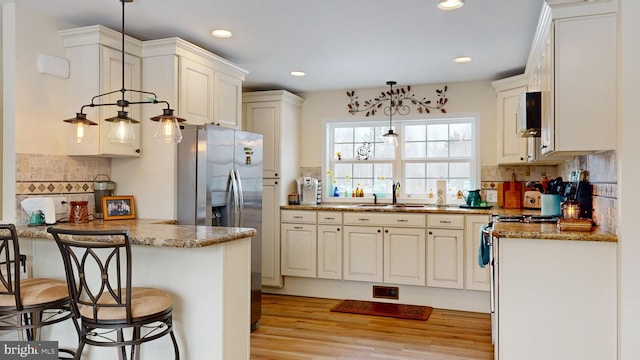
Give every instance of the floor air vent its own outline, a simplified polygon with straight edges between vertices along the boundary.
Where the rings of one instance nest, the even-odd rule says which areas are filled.
[[[373,286],[373,297],[376,298],[394,299],[398,300],[399,298],[399,288],[397,287],[379,286]]]

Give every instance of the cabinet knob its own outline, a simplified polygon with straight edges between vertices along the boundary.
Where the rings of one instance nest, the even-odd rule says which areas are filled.
[[[524,161],[524,157],[520,157],[520,161]]]
[[[428,234],[431,235],[433,234],[432,231],[429,231]]]
[[[381,230],[379,229],[376,231],[379,233],[381,233]]]
[[[341,228],[337,228],[336,232],[337,230],[339,233],[340,229]]]
[[[141,153],[141,148],[140,150],[139,148],[134,151],[139,154]]]
[[[385,233],[389,233],[390,232],[386,229],[385,228]]]
[[[275,181],[275,185],[279,184],[277,183],[279,182]]]
[[[278,177],[278,174],[276,173],[273,175],[276,177]]]

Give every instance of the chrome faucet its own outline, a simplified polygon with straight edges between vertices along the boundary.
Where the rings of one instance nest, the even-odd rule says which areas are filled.
[[[400,187],[400,182],[393,182],[393,179],[392,181],[392,204],[395,205],[397,204],[397,199],[396,192]]]

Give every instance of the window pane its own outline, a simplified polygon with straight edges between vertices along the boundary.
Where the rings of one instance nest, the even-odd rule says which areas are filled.
[[[335,144],[334,147],[335,150],[333,155],[332,156],[337,159],[336,155],[338,151],[342,153],[341,154],[342,159],[348,160],[349,159],[353,159],[354,152],[353,149],[353,145],[351,144]]]
[[[471,155],[471,149],[472,141],[468,141],[464,140],[466,141],[454,141],[450,142],[451,153],[450,157],[470,157]]]
[[[427,125],[427,140],[447,140],[449,139],[449,135],[448,124],[434,124],[432,125]]]
[[[335,165],[334,177],[337,178],[335,179],[341,178],[343,179],[347,177],[347,176],[352,177],[352,164],[342,163],[340,163]]]
[[[448,186],[451,190],[451,192],[455,194],[459,190],[474,190],[471,187],[469,179],[450,179],[448,182]]]
[[[334,142],[352,142],[353,140],[353,128],[336,128],[334,131]]]
[[[422,142],[409,142],[404,144],[404,158],[409,159],[421,159],[426,157],[427,150],[426,145],[428,143]]]
[[[374,177],[377,179],[383,178],[385,179],[389,179],[393,178],[393,168],[392,164],[388,163],[379,163],[374,165]]]
[[[448,148],[449,142],[444,141],[440,142],[427,142],[427,158],[443,158],[449,156],[449,150]]]
[[[472,127],[470,123],[458,123],[449,125],[450,127],[450,140],[472,140]]]
[[[405,177],[410,178],[415,178],[419,177],[422,178],[426,177],[425,163],[409,163],[405,165]]]
[[[374,128],[372,127],[356,127],[355,130],[355,142],[358,143],[369,142],[373,142],[374,138]]]
[[[356,178],[373,178],[373,164],[371,163],[364,164],[358,163],[359,164],[354,164],[353,169],[353,177]]]
[[[460,178],[465,178],[470,177],[471,172],[469,163],[451,163],[449,167],[450,167],[450,175],[451,177]]]
[[[441,178],[447,178],[449,177],[448,170],[448,164],[446,163],[427,163],[427,177],[430,178],[440,179]]]
[[[404,138],[405,141],[426,141],[426,125],[413,125],[409,126],[403,126]]]
[[[376,134],[375,139],[376,142],[384,142],[384,138],[383,135],[388,133],[389,127],[387,126],[379,126],[381,127],[376,127],[375,130]],[[395,131],[393,132],[397,132],[397,130],[395,126],[390,127]]]
[[[395,156],[395,148],[393,147],[388,146],[382,143],[375,143],[374,146],[374,158],[379,159],[393,159]]]
[[[407,179],[405,182],[405,188],[403,192],[409,194],[423,195],[426,194],[425,188],[426,180],[424,179]]]

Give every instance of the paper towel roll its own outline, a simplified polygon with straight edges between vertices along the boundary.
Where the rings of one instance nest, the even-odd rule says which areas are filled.
[[[437,187],[437,196],[436,205],[438,206],[442,206],[446,204],[446,180],[437,180],[436,189]]]

